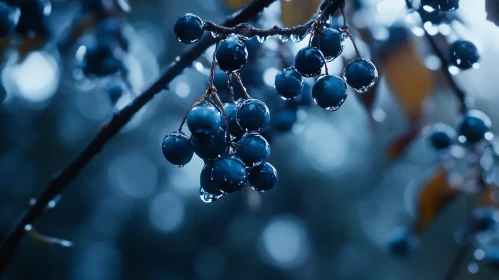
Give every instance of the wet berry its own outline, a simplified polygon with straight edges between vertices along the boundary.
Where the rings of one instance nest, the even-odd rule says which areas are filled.
[[[226,158],[219,158],[214,161],[213,168],[211,176],[215,185],[221,192],[226,193],[231,193],[239,190],[246,185],[248,178],[246,168],[242,161],[234,157],[228,157]]]
[[[220,69],[226,72],[234,72],[239,70],[247,63],[248,57],[248,53],[244,42],[238,39],[234,38],[229,38],[221,41],[216,51],[215,57]]]
[[[85,54],[83,55],[82,69],[86,76],[96,76],[100,77],[110,75],[118,72],[123,68],[123,64],[121,60],[116,56],[114,48],[112,46],[98,42],[94,42],[91,44],[87,45]]]
[[[220,113],[213,105],[209,104],[200,104],[202,105],[195,106],[189,113],[186,120],[189,129],[193,134],[200,135],[209,135],[217,133],[222,124],[222,118]]]
[[[179,17],[175,23],[174,28],[174,32],[177,37],[177,39],[181,42],[189,44],[197,42],[202,36],[204,32],[203,27],[204,23],[199,17],[193,14],[188,13],[183,15]]]
[[[300,50],[297,54],[295,58],[295,68],[302,76],[306,77],[310,77],[315,76],[320,74],[325,63],[324,58],[322,54],[317,48],[311,47],[307,47]]]
[[[329,76],[324,75],[319,78],[314,85],[312,91],[312,95],[316,103],[321,107],[327,110],[332,111],[337,110],[343,104],[347,97],[347,87],[345,81],[339,77],[335,76],[327,75]]]
[[[266,139],[257,133],[246,133],[237,143],[236,150],[238,157],[248,166],[252,166],[258,163],[262,162],[267,161],[270,155],[270,146]]]
[[[226,113],[228,119],[229,127],[229,133],[234,136],[234,137],[239,138],[243,136],[245,132],[244,131],[239,125],[237,122],[237,116],[236,118],[237,109],[239,104],[235,101],[231,101],[231,102],[224,103],[224,109]]]
[[[456,137],[456,132],[450,126],[440,123],[436,124],[432,127],[428,138],[429,142],[434,149],[439,150],[446,149],[450,147],[454,142],[454,140]]]
[[[268,162],[264,162],[255,166],[251,169],[249,177],[249,181],[251,185],[256,191],[263,192],[268,191],[274,188],[278,181],[278,174],[275,168]]]
[[[343,38],[342,33],[332,28],[325,28],[317,35],[313,37],[312,41],[312,45],[320,50],[326,59],[327,61],[331,61],[340,56],[343,50]]]
[[[459,0],[421,0],[421,5],[425,10],[430,11],[434,10],[449,11],[453,11],[459,8]]]
[[[214,161],[206,161],[206,162],[200,174],[200,184],[201,188],[200,192],[202,197],[202,200],[206,202],[211,202],[215,200],[216,200],[223,195],[218,189],[212,178],[213,162]]]
[[[209,159],[214,159],[218,157],[226,152],[228,148],[227,134],[224,128],[220,127],[214,134],[192,134],[191,138],[193,147],[196,154],[201,158],[206,160]]]
[[[268,108],[265,103],[259,100],[255,99],[249,99],[239,104],[236,114],[237,121],[240,127],[244,130],[250,132],[260,132],[269,124],[270,120],[270,113]]]
[[[293,68],[289,68],[282,71],[276,75],[275,82],[275,88],[278,94],[285,99],[291,99],[295,98],[300,95],[303,88],[303,79],[301,75]]]
[[[166,159],[172,164],[182,166],[190,162],[194,154],[194,150],[191,141],[189,137],[183,133],[179,132],[173,132],[165,137],[162,143],[162,151]]]
[[[378,80],[378,72],[376,68],[373,63],[361,57],[359,57],[349,62],[349,64],[345,67],[344,72],[344,77],[347,84],[355,90],[360,93],[364,93],[370,90]]]
[[[473,43],[469,41],[459,40],[452,43],[449,47],[449,62],[453,65],[463,70],[466,70],[471,68],[479,61],[480,57],[477,47]]]
[[[458,125],[457,131],[459,135],[459,140],[470,144],[474,144],[484,139],[486,135],[489,131],[491,126],[491,122],[489,117],[481,111],[475,110],[471,110],[463,117]]]

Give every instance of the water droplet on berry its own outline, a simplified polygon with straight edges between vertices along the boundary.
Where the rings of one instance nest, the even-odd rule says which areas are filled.
[[[279,39],[284,43],[290,40],[290,38],[286,35],[279,35]]]
[[[237,34],[237,37],[241,40],[247,41],[251,39],[251,37],[246,36],[239,34]]]
[[[223,197],[223,194],[221,192],[219,195],[215,195],[207,192],[201,186],[200,191],[200,197],[202,201],[206,203],[210,203],[216,201],[222,197]]]
[[[461,72],[459,68],[455,66],[450,66],[448,69],[451,74],[453,75],[457,75]]]
[[[472,66],[473,69],[479,69],[480,67],[480,63],[474,63]]]
[[[212,31],[211,34],[213,38],[217,38],[218,36],[218,34],[216,32]]]

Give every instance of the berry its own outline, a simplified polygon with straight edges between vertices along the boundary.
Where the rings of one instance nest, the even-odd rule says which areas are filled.
[[[486,250],[485,259],[485,260],[491,269],[498,271],[499,269],[499,246],[497,245],[492,245]]]
[[[116,83],[107,88],[107,92],[112,104],[116,104],[117,101],[124,95],[125,91],[121,84],[117,83]]]
[[[266,139],[257,133],[246,133],[238,142],[236,148],[237,154],[246,165],[250,167],[258,163],[262,162],[267,161],[270,155],[270,148],[269,144]]]
[[[227,138],[227,134],[225,130],[221,127],[215,132],[217,133],[207,135],[205,134],[193,134],[191,137],[194,150],[197,155],[204,160],[217,158],[225,152],[227,151],[228,147]]]
[[[361,57],[351,60],[344,70],[344,77],[349,86],[355,90],[360,93],[364,93],[370,90],[378,80],[378,72],[376,68],[373,63]]]
[[[220,158],[215,160],[213,165],[213,169],[211,175],[214,183],[222,193],[231,193],[241,189],[247,182],[248,177],[245,165],[242,161],[234,157],[230,157],[228,158]]]
[[[343,37],[341,33],[335,29],[331,28],[324,28],[320,33],[313,37],[312,41],[312,45],[320,50],[323,54],[327,61],[331,61],[340,56],[343,50]]]
[[[21,15],[19,21],[19,23],[16,29],[18,33],[28,37],[31,37],[36,34],[46,35],[48,31],[47,28],[46,18],[52,12],[51,4],[50,0],[29,0],[19,1],[10,1],[11,3],[17,2],[21,11]]]
[[[243,136],[245,132],[243,130],[239,125],[237,121],[236,115],[238,106],[238,102],[230,101],[232,102],[224,103],[224,109],[227,116],[229,127],[229,133],[234,136],[234,137],[239,138]]]
[[[245,44],[241,40],[234,38],[229,38],[221,41],[216,51],[215,57],[220,69],[226,72],[234,72],[239,70],[247,63],[248,57],[248,53]]]
[[[494,210],[490,208],[481,207],[476,209],[472,212],[472,226],[474,231],[477,232],[485,231],[490,229],[494,227],[499,222],[497,218],[496,219],[496,214]]]
[[[335,76],[325,75],[319,78],[314,85],[312,90],[312,94],[313,98],[318,105],[323,108],[330,111],[334,111],[338,109],[343,104],[347,97],[347,87],[345,81],[339,77]]]
[[[214,161],[207,161],[202,170],[200,174],[200,184],[201,188],[200,191],[201,199],[206,202],[212,202],[216,200],[222,196],[223,195],[217,188],[212,178],[213,162]]]
[[[249,132],[260,132],[269,124],[270,120],[270,113],[268,108],[265,103],[259,100],[255,99],[249,99],[239,104],[236,114],[237,122],[242,129]]]
[[[162,143],[162,151],[166,159],[172,164],[182,166],[190,162],[194,154],[194,150],[191,141],[189,137],[183,133],[178,131],[168,134],[164,139]]]
[[[434,10],[449,11],[453,11],[459,8],[459,0],[421,0],[421,5],[425,10],[430,11]]]
[[[458,125],[458,130],[459,137],[463,137],[462,142],[466,142],[472,144],[474,144],[486,138],[484,137],[489,131],[491,124],[490,118],[482,112],[477,110],[471,110],[463,117]]]
[[[178,41],[188,44],[196,43],[202,36],[204,32],[203,27],[204,23],[199,17],[193,14],[187,13],[189,14],[184,14],[177,19],[174,26],[174,32],[177,37]]]
[[[311,47],[307,47],[300,50],[297,54],[295,58],[295,67],[298,72],[302,75],[306,77],[310,77],[315,76],[320,74],[323,66],[324,66],[325,62],[324,58],[321,52],[317,48]]]
[[[451,44],[449,48],[449,60],[451,64],[463,70],[471,69],[475,63],[478,63],[480,56],[477,47],[471,42],[463,40],[458,40]]]
[[[452,128],[447,125],[439,123],[434,125],[428,138],[429,141],[432,147],[437,150],[447,149],[448,148],[453,144],[454,140],[456,137],[456,133]]]
[[[220,112],[213,106],[209,104],[203,104],[194,107],[188,114],[186,121],[189,129],[193,134],[198,135],[209,135],[217,133],[219,129],[222,125],[222,118]]]
[[[301,75],[293,68],[289,68],[282,71],[276,75],[275,82],[275,88],[278,94],[285,99],[292,99],[297,97],[301,92],[303,88],[303,79]]]
[[[96,36],[101,43],[116,44],[121,48],[126,51],[129,49],[129,39],[125,33],[124,29],[125,25],[120,19],[111,17],[103,20],[99,22],[99,23],[96,27]]]
[[[16,27],[18,25],[21,14],[21,12],[19,8],[15,7],[3,2],[0,2],[0,37],[5,37],[12,33]]]
[[[109,8],[112,4],[112,0],[81,0],[82,9],[86,11],[95,12],[100,12],[104,11]]]
[[[296,109],[288,108],[284,109],[282,109],[277,112],[273,114],[271,126],[277,131],[282,133],[291,131],[298,118]]]
[[[263,192],[268,191],[274,188],[278,181],[278,174],[275,168],[268,162],[265,162],[255,166],[251,169],[249,177],[249,181],[251,185],[255,190],[259,192]]]
[[[123,68],[123,64],[121,60],[116,56],[113,46],[96,41],[94,41],[86,46],[86,50],[83,57],[82,65],[82,69],[84,73],[88,76],[96,76],[100,77],[110,75],[118,72]]]
[[[404,230],[398,230],[394,232],[393,231],[389,244],[389,249],[392,254],[400,256],[404,256],[409,254],[412,250],[414,246],[414,238],[411,234]]]

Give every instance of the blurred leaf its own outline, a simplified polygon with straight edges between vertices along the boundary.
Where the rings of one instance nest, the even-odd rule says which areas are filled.
[[[37,35],[37,36],[32,37],[28,38],[24,38],[22,42],[18,45],[17,44],[17,49],[19,53],[20,57],[20,60],[22,60],[31,52],[39,49],[45,44],[46,40],[46,38]]]
[[[499,1],[495,0],[486,0],[486,5],[487,19],[492,22],[496,25],[499,26]]]
[[[488,185],[484,190],[482,194],[483,198],[483,205],[486,206],[490,206],[499,207],[499,189],[497,186],[493,185]]]
[[[241,8],[249,2],[251,1],[249,0],[224,0],[226,5],[228,9],[232,10],[236,10]]]
[[[289,27],[305,23],[313,17],[318,11],[322,0],[299,0],[287,1],[281,0],[282,12],[281,19],[285,27]]]
[[[388,149],[387,154],[392,158],[396,157],[403,153],[416,137],[420,127],[420,120],[423,108],[423,104],[428,95],[433,91],[435,84],[434,74],[425,65],[421,63],[415,47],[409,39],[408,41],[395,50],[389,55],[383,56],[382,62],[382,66],[386,80],[396,98],[404,109],[409,120],[410,126],[409,132],[394,142],[394,144]]]
[[[420,235],[441,212],[446,205],[455,197],[458,192],[454,189],[450,188],[447,183],[446,173],[441,167],[426,184],[422,190],[418,199],[418,216],[417,221],[413,229],[413,233]]]
[[[0,56],[3,56],[5,52],[9,47],[10,46],[10,42],[11,42],[9,38],[0,38],[0,54],[1,54]]]

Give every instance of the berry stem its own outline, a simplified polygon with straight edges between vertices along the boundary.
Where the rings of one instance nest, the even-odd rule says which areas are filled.
[[[44,212],[45,206],[65,189],[103,148],[108,141],[114,136],[131,120],[133,116],[157,94],[164,90],[173,79],[182,74],[185,69],[191,66],[193,62],[205,52],[208,47],[216,43],[215,39],[207,33],[197,44],[189,48],[182,53],[177,61],[167,68],[163,75],[146,90],[136,98],[127,106],[120,111],[115,113],[110,121],[102,126],[101,130],[76,158],[63,167],[60,172],[56,174],[33,204],[9,233],[6,237],[4,242],[0,248],[0,275],[3,273],[10,262],[20,241],[26,234],[24,228],[26,224],[31,224]],[[276,0],[254,0],[227,19],[222,25],[227,26],[233,26],[246,21],[256,16]]]
[[[234,100],[234,95],[232,81],[232,74],[227,73],[228,88],[229,94],[229,100],[233,102],[235,99]]]
[[[219,105],[225,120],[226,130],[227,141],[230,146],[235,147],[235,144],[232,142],[229,129],[229,124],[228,117],[224,108],[224,106],[217,93],[215,91],[212,95],[215,99],[218,104]]]
[[[352,43],[356,53],[357,57],[361,57],[361,55],[358,48],[354,38],[353,37],[352,33],[349,31],[349,27],[347,23],[346,16],[343,8],[340,9],[343,19],[343,26],[339,28],[347,34],[349,38]]]
[[[236,80],[237,80],[241,88],[246,99],[250,99],[251,98],[247,92],[247,91],[243,83],[239,73],[235,73]]]
[[[214,53],[213,51],[211,70],[210,68],[209,86],[210,89],[213,89],[214,87],[214,74],[217,62],[216,61],[216,54],[220,41],[217,37],[217,39],[215,49]]]
[[[182,120],[178,131],[181,132],[186,120],[188,115],[193,108],[199,104],[204,99],[210,96],[210,88],[209,90],[194,102],[193,104],[185,114]]]
[[[469,109],[467,98],[467,94],[460,87],[456,82],[453,77],[449,70],[450,65],[446,57],[440,49],[437,44],[435,40],[428,32],[423,26],[424,33],[426,39],[430,45],[434,53],[439,59],[441,63],[441,71],[459,102],[460,106],[460,110],[461,114],[465,114]],[[410,0],[406,0],[406,5],[410,10],[414,10],[413,6]]]

